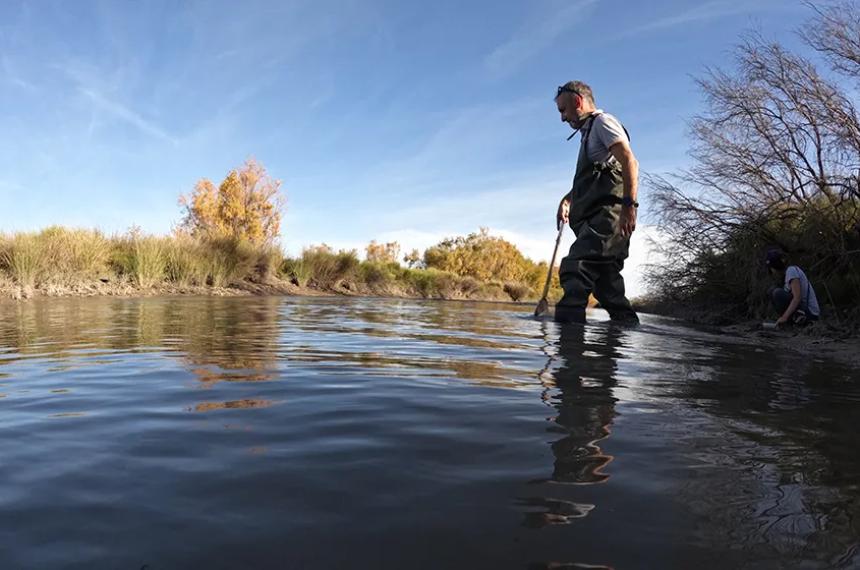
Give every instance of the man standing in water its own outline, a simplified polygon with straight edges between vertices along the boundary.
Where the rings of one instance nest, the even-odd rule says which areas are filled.
[[[630,238],[636,226],[638,163],[630,147],[626,130],[616,118],[596,108],[591,88],[583,82],[571,81],[559,87],[555,99],[562,120],[581,133],[581,143],[576,170],[571,190],[562,200],[557,211],[557,228],[568,222],[577,236],[568,255],[561,261],[559,277],[564,294],[556,306],[555,321],[584,323],[589,294],[593,293],[602,307],[608,311],[612,320],[626,324],[638,324],[638,318],[625,294],[624,280],[620,273],[628,253]]]

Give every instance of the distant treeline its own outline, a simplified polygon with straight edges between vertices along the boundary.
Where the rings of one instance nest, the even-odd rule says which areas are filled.
[[[854,2],[840,2],[821,9],[809,4],[810,18],[799,34],[809,51],[803,55],[755,34],[747,36],[735,49],[735,66],[730,70],[712,70],[698,82],[706,101],[706,111],[691,121],[691,169],[671,176],[653,176],[648,182],[665,238],[660,244],[666,260],[648,271],[656,308],[685,308],[722,320],[764,316],[768,310],[765,292],[772,281],[763,264],[766,249],[778,247],[809,274],[831,323],[860,323],[860,120],[855,103],[860,71],[860,11]]]
[[[536,263],[524,257],[514,245],[483,230],[466,236],[447,239],[428,249],[421,255],[416,249],[403,257],[406,267],[399,263],[399,246],[396,242],[384,244],[371,243],[366,247],[365,261],[360,261],[356,251],[334,251],[325,245],[305,249],[300,257],[284,259],[282,274],[297,285],[332,291],[344,290],[370,294],[414,296],[432,298],[511,299],[515,301],[535,298],[540,294],[548,269],[547,262]],[[552,291],[554,298],[561,296],[556,271]]]
[[[121,235],[107,236],[98,230],[72,229],[55,226],[36,232],[23,232],[0,236],[0,289],[13,296],[29,296],[35,293],[64,294],[87,291],[94,284],[108,289],[115,284],[144,289],[172,286],[176,288],[227,287],[243,283],[274,283],[288,281],[300,288],[339,293],[384,295],[452,299],[520,300],[536,298],[547,272],[547,263],[534,263],[526,258],[509,242],[483,231],[444,241],[421,254],[414,251],[400,259],[398,243],[368,244],[364,261],[355,250],[335,251],[325,245],[306,248],[299,257],[286,257],[278,246],[271,242],[179,231],[169,236],[152,236],[133,229]],[[555,296],[560,295],[556,278]]]

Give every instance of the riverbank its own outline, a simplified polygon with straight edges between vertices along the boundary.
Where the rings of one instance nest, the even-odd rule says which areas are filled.
[[[806,327],[787,327],[776,330],[763,328],[763,320],[740,318],[730,307],[716,306],[704,307],[678,303],[660,303],[649,298],[633,303],[638,311],[669,317],[693,325],[701,327],[715,334],[747,338],[764,348],[779,351],[803,352],[812,358],[820,356],[860,367],[860,310],[835,312],[825,309],[822,319]]]
[[[167,281],[147,286],[141,286],[128,279],[88,281],[72,285],[52,284],[43,284],[33,287],[24,287],[6,279],[0,279],[0,299],[19,301],[41,298],[118,297],[123,298],[173,296],[205,296],[226,297],[280,295],[307,296],[374,296],[394,298],[512,302],[532,303],[538,300],[530,298],[513,300],[501,285],[482,287],[457,287],[457,280],[452,278],[452,285],[445,290],[430,291],[425,295],[411,289],[394,287],[376,288],[354,283],[343,283],[327,288],[317,288],[310,285],[300,286],[291,281],[274,277],[260,282],[246,280],[234,282],[227,286],[176,285]]]
[[[33,287],[24,287],[9,281],[0,282],[0,298],[16,300],[20,301],[38,298],[87,297],[145,297],[186,295],[195,296],[232,296],[272,294],[298,294],[298,288],[294,288],[288,282],[265,284],[246,283],[222,287],[211,286],[181,285],[165,283],[143,287],[128,281],[102,281],[79,283],[74,285],[46,284]]]
[[[788,327],[781,329],[764,329],[760,321],[751,321],[739,324],[717,327],[720,334],[745,337],[773,350],[808,354],[812,358],[820,357],[839,361],[860,368],[860,338],[857,328],[826,318],[809,326],[803,327]]]

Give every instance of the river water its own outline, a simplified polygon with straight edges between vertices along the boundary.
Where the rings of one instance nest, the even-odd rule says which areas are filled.
[[[530,318],[531,308],[500,304],[369,299],[272,298],[46,299],[0,305],[0,568],[172,569],[177,568],[525,568],[860,568],[860,373],[817,357],[686,328],[670,320],[646,316],[638,329],[615,328],[596,310],[589,326],[562,326]]]

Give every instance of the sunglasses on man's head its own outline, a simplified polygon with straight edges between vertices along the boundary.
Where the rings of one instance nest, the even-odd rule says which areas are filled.
[[[578,91],[572,88],[565,86],[559,86],[557,90],[557,93],[556,98],[562,94],[562,93],[567,92],[571,93],[582,96],[581,95]]]

